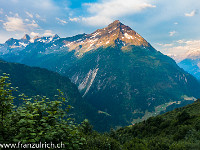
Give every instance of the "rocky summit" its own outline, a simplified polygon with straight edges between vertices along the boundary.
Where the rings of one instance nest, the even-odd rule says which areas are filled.
[[[111,46],[117,44],[124,48],[130,45],[141,46],[149,46],[149,43],[137,33],[129,27],[124,25],[120,21],[116,20],[107,27],[102,29],[99,29],[94,32],[90,34],[85,35],[81,38],[75,41],[72,41],[64,40],[64,42],[69,49],[72,50],[76,50],[77,54],[82,54],[89,51],[93,49],[98,49],[96,48],[102,47],[107,48],[105,47]]]

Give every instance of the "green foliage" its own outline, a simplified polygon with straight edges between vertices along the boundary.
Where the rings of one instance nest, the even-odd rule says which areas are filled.
[[[120,150],[122,147],[118,141],[112,138],[105,134],[101,135],[103,134],[94,133],[91,135],[87,135],[85,138],[87,143],[86,144],[85,149],[92,150]]]
[[[13,106],[13,102],[14,96],[13,98],[12,93],[15,89],[11,87],[10,89],[11,82],[10,84],[8,81],[9,76],[8,74],[4,74],[4,76],[1,76],[0,79],[0,142],[2,142],[6,141],[6,137],[7,139],[10,133],[9,131],[10,119],[10,113],[12,112]]]
[[[178,121],[178,123],[182,124],[183,123],[188,119],[190,119],[190,116],[188,112],[184,110],[184,111],[179,113],[177,117]]]
[[[191,126],[185,125],[182,125],[178,126],[178,131],[174,134],[173,139],[176,141],[183,139],[184,139],[187,134],[192,128]]]
[[[86,119],[81,123],[80,128],[81,132],[86,135],[91,134],[93,131],[93,126],[89,123],[88,119]]]
[[[80,137],[80,133],[70,118],[66,118],[67,116],[66,112],[72,107],[66,104],[65,98],[62,97],[63,93],[59,91],[60,96],[58,96],[56,101],[50,101],[48,98],[44,97],[37,96],[32,99],[26,98],[27,97],[22,97],[24,104],[16,109],[13,113],[12,117],[15,125],[15,130],[16,134],[13,138],[13,142],[21,141],[24,143],[28,143],[51,142],[56,143],[63,142],[68,150],[69,149],[77,148],[77,149],[83,145],[84,140]],[[62,109],[65,104],[65,110]]]
[[[152,137],[152,139],[148,139],[148,148],[151,150],[168,150],[169,148],[169,140],[165,138],[161,137]]]
[[[148,150],[147,145],[144,141],[136,138],[133,138],[132,140],[125,143],[124,145],[124,149],[127,150]]]
[[[111,137],[107,133],[101,134],[97,132],[92,129],[93,128],[92,126],[86,118],[79,126],[79,131],[81,131],[82,135],[82,136],[86,141],[86,142],[83,148],[85,150],[85,149],[88,150],[121,150],[122,146],[119,142]]]
[[[71,118],[69,118],[67,113],[71,107],[70,105],[67,105],[67,100],[63,97],[63,93],[59,90],[59,95],[55,97],[57,100],[52,101],[46,97],[36,96],[32,98],[29,98],[23,94],[21,96],[22,101],[23,99],[23,104],[15,109],[14,110],[13,103],[12,88],[10,88],[10,83],[7,83],[8,76],[3,76],[0,80],[0,84],[1,90],[0,89],[1,98],[0,96],[1,125],[1,143],[16,143],[20,141],[25,144],[30,143],[40,143],[38,142],[48,143],[52,142],[56,144],[62,142],[65,146],[66,149],[80,149],[84,144],[85,139],[82,138],[77,126],[73,122]],[[64,111],[63,106],[65,109]]]

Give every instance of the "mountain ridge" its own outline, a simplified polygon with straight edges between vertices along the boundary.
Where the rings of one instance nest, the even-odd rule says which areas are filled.
[[[77,55],[77,56],[81,56],[85,53],[91,50],[99,48],[103,46],[103,47],[107,47],[113,45],[118,45],[124,49],[128,49],[128,46],[132,45],[139,46],[150,47],[151,45],[140,35],[129,27],[123,24],[118,20],[117,20],[110,24],[106,27],[102,29],[98,29],[94,32],[90,34],[80,34],[80,36],[74,36],[79,38],[75,40],[69,40],[74,38],[70,37],[66,38],[61,38],[56,34],[53,36],[48,37],[42,36],[44,37],[35,36],[34,38],[30,38],[29,34],[25,34],[23,38],[19,39],[16,39],[12,38],[6,41],[8,47],[12,49],[18,48],[25,49],[26,46],[30,44],[35,42],[39,42],[48,43],[52,41],[53,42],[60,39],[62,47],[68,47],[70,51],[75,50]]]

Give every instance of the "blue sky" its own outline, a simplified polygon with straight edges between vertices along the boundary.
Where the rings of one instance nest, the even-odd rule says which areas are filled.
[[[37,35],[40,36],[49,36],[57,33],[61,37],[67,37],[83,33],[90,33],[96,30],[96,29],[105,27],[115,20],[119,20],[124,24],[129,26],[141,35],[157,49],[166,54],[181,55],[188,51],[200,50],[200,1],[198,0],[152,0],[77,0],[0,0],[0,43],[5,42],[9,37],[20,38],[26,33],[33,37]]]

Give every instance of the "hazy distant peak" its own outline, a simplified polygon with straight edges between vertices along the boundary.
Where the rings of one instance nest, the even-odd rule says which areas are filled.
[[[40,38],[42,37],[36,36],[33,38],[34,40]]]
[[[56,34],[52,37],[55,38],[61,38]]]
[[[29,41],[31,39],[29,35],[27,34],[25,34],[22,39],[23,40]]]

